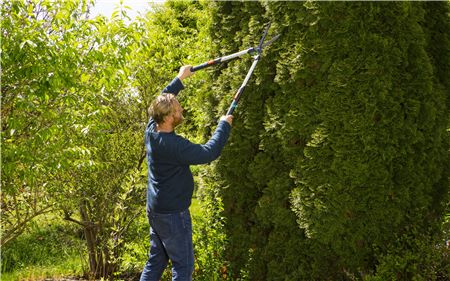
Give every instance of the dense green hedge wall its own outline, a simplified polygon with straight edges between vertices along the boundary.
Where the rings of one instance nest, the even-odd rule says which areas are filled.
[[[387,278],[410,281],[412,277],[434,279],[445,274],[441,251],[428,258],[420,258],[421,252],[443,247],[439,235],[448,195],[449,147],[448,143],[449,63],[449,30],[448,3],[380,2],[269,2],[217,2],[213,4],[211,32],[214,55],[225,55],[257,44],[265,23],[272,21],[271,36],[281,32],[282,38],[264,53],[236,112],[232,136],[212,174],[224,203],[228,241],[226,255],[230,263],[229,274],[234,278],[257,280],[325,280]],[[219,115],[225,111],[251,64],[251,57],[229,63],[212,71],[214,100],[211,104],[211,114]]]

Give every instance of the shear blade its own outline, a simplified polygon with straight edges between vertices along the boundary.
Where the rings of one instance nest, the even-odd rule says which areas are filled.
[[[281,35],[279,34],[275,36],[267,42],[262,45],[262,49],[269,45],[278,39]]]

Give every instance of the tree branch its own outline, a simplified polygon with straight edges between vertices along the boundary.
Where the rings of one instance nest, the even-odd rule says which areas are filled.
[[[10,229],[6,230],[2,227],[5,232],[3,233],[2,233],[0,245],[2,247],[10,241],[22,234],[29,222],[30,222],[36,217],[45,213],[48,213],[54,211],[54,205],[50,205],[50,206],[45,207],[35,212],[30,216],[27,215],[23,221],[19,219],[15,225]],[[16,213],[18,213],[18,209],[16,207]]]
[[[75,223],[85,228],[87,227],[87,225],[77,220],[72,218],[67,212],[64,212],[64,220],[70,221]]]

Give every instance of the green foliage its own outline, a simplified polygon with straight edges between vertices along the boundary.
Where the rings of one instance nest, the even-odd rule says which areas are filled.
[[[120,257],[120,265],[117,274],[134,275],[141,272],[145,264],[148,259],[148,253],[150,248],[149,231],[149,226],[147,218],[145,212],[141,212],[141,215],[136,218],[130,225],[126,233],[127,240],[124,244],[124,248],[122,253]]]
[[[218,190],[212,182],[205,181],[197,183],[201,185],[197,193],[200,199],[200,213],[196,214],[192,211],[193,223],[193,238],[195,257],[195,268],[193,278],[196,280],[228,280],[229,274],[228,264],[225,259],[226,234],[224,230],[225,219],[222,214],[224,206],[220,198],[217,193]],[[211,168],[209,167],[201,171],[208,174]]]
[[[299,123],[310,123],[309,119],[318,119],[319,123],[304,150],[305,158],[297,162],[295,180],[298,187],[293,194],[293,202],[301,227],[305,229],[308,236],[329,244],[340,258],[341,267],[355,275],[371,271],[377,263],[374,251],[379,248],[385,253],[391,242],[404,233],[409,233],[414,225],[425,230],[430,226],[438,226],[438,221],[429,218],[434,213],[432,197],[441,195],[435,189],[446,190],[448,186],[443,168],[448,164],[448,156],[443,133],[447,117],[445,108],[446,98],[439,84],[433,84],[432,67],[426,49],[423,29],[418,23],[422,20],[423,12],[421,5],[408,3],[363,5],[359,4],[329,5],[325,4],[317,6],[323,18],[334,18],[340,16],[338,22],[318,22],[324,53],[323,59],[318,56],[318,62],[324,61],[330,57],[335,58],[325,71],[328,79],[310,87],[319,90],[316,100],[318,114]],[[372,14],[357,27],[346,24],[359,21],[369,8]],[[352,36],[343,36],[341,32],[351,31]],[[378,24],[383,20],[389,24],[385,25]],[[313,31],[310,36],[318,36]]]
[[[2,217],[2,245],[13,239],[23,231],[28,223],[36,216],[52,210],[53,204],[47,191],[60,185],[59,177],[70,168],[70,163],[76,155],[66,153],[67,142],[71,129],[77,122],[81,116],[74,114],[74,108],[81,107],[79,97],[84,96],[85,89],[79,82],[81,71],[79,53],[83,53],[83,46],[90,32],[82,23],[79,11],[86,8],[86,2],[67,2],[62,10],[48,1],[39,2],[7,1],[2,3],[2,22],[1,26],[2,42],[2,126],[1,130],[2,142]],[[87,103],[89,99],[85,98],[81,103]]]
[[[2,67],[4,71],[2,87],[2,142],[6,144],[2,152],[2,209],[3,213],[2,244],[15,240],[36,216],[59,209],[66,220],[79,224],[83,232],[88,252],[89,276],[107,277],[121,270],[129,271],[142,269],[135,262],[142,257],[142,249],[148,242],[137,241],[135,235],[148,225],[140,220],[145,203],[146,175],[145,158],[142,133],[148,119],[146,108],[153,97],[160,92],[162,85],[170,80],[181,64],[206,61],[209,43],[206,30],[199,28],[208,24],[208,13],[202,12],[209,3],[168,1],[164,6],[158,5],[144,17],[125,25],[124,20],[129,19],[122,7],[109,19],[101,17],[88,19],[88,2],[58,1],[24,2],[15,1],[2,4],[2,32]],[[188,88],[182,101],[190,120],[181,131],[195,139],[202,139],[208,132],[208,124],[215,121],[204,118],[202,108],[204,95],[202,89],[206,75],[199,73],[191,82],[194,87]],[[136,256],[123,252],[138,250]]]
[[[2,33],[4,37],[2,66],[4,70],[2,90],[2,142],[6,144],[2,156],[2,194],[2,210],[6,228],[2,228],[2,244],[16,237],[36,215],[56,209],[62,209],[65,219],[75,222],[83,227],[88,249],[90,274],[108,276],[115,271],[129,224],[141,211],[145,186],[145,177],[143,163],[142,133],[145,123],[140,120],[140,103],[129,80],[131,74],[128,65],[129,54],[134,50],[133,25],[126,26],[120,17],[110,21],[100,17],[89,19],[85,2],[30,2],[3,3],[3,12]]]
[[[164,5],[152,7],[154,11],[149,13],[143,19],[137,19],[136,32],[139,36],[138,40],[139,44],[133,56],[132,67],[137,89],[146,109],[153,100],[178,72],[180,66],[188,64],[194,65],[207,60],[210,41],[205,28],[210,24],[207,9],[208,3],[189,1],[167,1]],[[199,141],[208,136],[210,126],[215,124],[217,120],[210,118],[204,111],[209,109],[205,106],[205,100],[210,99],[210,92],[206,90],[209,86],[206,82],[207,72],[198,72],[185,84],[186,88],[179,96],[180,102],[185,110],[184,113],[186,120],[181,127],[177,129],[180,133],[190,137],[191,139]],[[146,115],[142,119],[148,120],[150,116]]]
[[[437,280],[448,278],[444,238],[448,239],[449,159],[449,39],[450,27],[448,2],[406,2],[256,2],[166,1],[164,5],[155,5],[147,15],[125,24],[128,17],[122,6],[110,19],[100,17],[89,19],[87,1],[11,1],[2,3],[2,197],[2,271],[20,267],[19,263],[34,263],[45,257],[21,255],[30,249],[48,255],[59,255],[52,243],[44,243],[45,249],[26,241],[36,234],[65,240],[54,229],[42,234],[34,228],[20,240],[15,240],[38,215],[56,210],[79,226],[85,240],[91,277],[119,277],[120,273],[141,271],[148,249],[148,225],[144,213],[146,181],[145,156],[142,133],[149,117],[145,109],[183,64],[197,64],[212,58],[232,53],[257,44],[265,23],[272,21],[270,36],[281,33],[281,39],[265,50],[236,111],[231,137],[218,162],[193,169],[201,202],[201,216],[194,216],[195,278],[199,280]],[[195,74],[187,83],[180,97],[187,119],[178,132],[194,141],[202,142],[209,138],[219,116],[224,114],[250,66],[252,59],[248,56]]]
[[[441,234],[444,208],[448,198],[448,110],[448,88],[446,80],[449,60],[439,58],[448,56],[448,5],[443,3],[434,5],[422,3],[268,2],[261,3],[215,2],[211,34],[216,52],[230,53],[256,44],[250,40],[258,40],[264,23],[272,21],[272,34],[281,33],[283,38],[264,53],[235,116],[232,136],[211,177],[219,182],[217,186],[223,199],[227,233],[226,256],[234,273],[234,278],[242,278],[241,269],[250,280],[358,279],[382,269],[390,252],[396,249],[399,257],[407,254],[394,242],[404,236],[424,247],[414,247],[407,255],[420,256]],[[213,89],[220,94],[217,104],[211,103],[211,107],[223,111],[248,70],[250,61],[240,60],[215,71]],[[416,264],[425,260],[410,258]],[[414,276],[419,271],[405,270]],[[438,259],[439,254],[426,260]]]
[[[367,281],[384,280],[448,280],[450,277],[450,270],[448,267],[448,250],[443,240],[437,241],[432,240],[428,237],[421,237],[417,240],[417,236],[422,236],[416,234],[410,237],[406,234],[391,243],[388,248],[387,253],[382,255],[377,266],[375,274],[366,276],[362,279]]]
[[[26,274],[37,274],[30,272],[30,268],[34,267],[42,269],[48,267],[59,268],[63,273],[82,274],[82,260],[85,252],[83,242],[80,233],[77,228],[70,224],[47,214],[31,224],[30,230],[25,234],[5,245],[2,249],[2,280],[14,280],[14,274],[11,272],[21,272],[21,278],[27,278]]]

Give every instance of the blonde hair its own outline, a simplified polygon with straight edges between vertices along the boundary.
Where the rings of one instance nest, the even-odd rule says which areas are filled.
[[[157,124],[160,124],[164,122],[165,117],[169,115],[173,112],[176,99],[176,95],[168,93],[165,93],[160,95],[153,101],[148,110],[150,116],[154,119]]]

